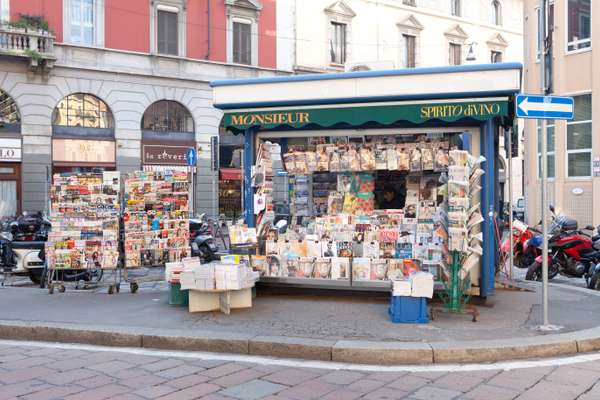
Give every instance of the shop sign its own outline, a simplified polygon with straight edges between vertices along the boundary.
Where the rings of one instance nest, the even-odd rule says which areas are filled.
[[[21,161],[21,140],[14,138],[4,138],[0,140],[0,162],[17,162]]]
[[[87,163],[93,163],[104,164],[115,163],[115,141],[89,140],[59,139],[53,139],[52,143],[53,161],[58,162]]]
[[[271,129],[280,126],[287,126],[298,128],[311,124],[327,127],[340,123],[346,123],[353,126],[357,126],[369,122],[375,122],[387,125],[399,122],[408,122],[416,124],[420,124],[431,121],[454,122],[466,118],[481,121],[508,115],[508,101],[481,101],[479,102],[421,103],[380,105],[374,106],[323,108],[295,109],[225,113],[225,127],[241,130],[251,127],[260,127],[266,129]]]
[[[191,147],[187,145],[142,144],[142,163],[146,165],[163,165],[186,166],[188,165],[186,157],[187,153],[190,148]]]

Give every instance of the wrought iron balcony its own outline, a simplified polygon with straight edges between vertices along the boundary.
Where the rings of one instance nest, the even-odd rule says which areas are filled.
[[[29,67],[33,69],[42,68],[52,68],[56,58],[54,55],[54,37],[51,33],[46,31],[12,27],[7,25],[0,25],[0,56],[7,56],[27,58],[29,62]]]

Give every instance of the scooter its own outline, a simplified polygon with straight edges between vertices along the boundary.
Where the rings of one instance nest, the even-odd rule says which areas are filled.
[[[210,230],[206,214],[202,213],[198,218],[190,219],[190,244],[193,257],[199,257],[204,263],[219,259],[219,249]]]
[[[518,220],[513,220],[513,263],[518,268],[525,269],[531,265],[540,254],[538,247],[529,245],[529,240],[539,233],[538,231],[530,227],[526,224]],[[504,260],[508,259],[510,248],[510,238],[507,237],[501,245],[501,251]]]
[[[44,268],[44,262],[39,256],[40,251],[43,251],[50,227],[50,222],[40,213],[33,213],[25,212],[13,221],[7,224],[3,230],[0,241],[1,243],[1,259],[4,270],[15,275],[28,275],[35,284],[41,284]]]
[[[591,236],[584,233],[578,229],[577,221],[562,215],[556,215],[554,207],[551,206],[553,221],[549,231],[551,236],[548,242],[548,278],[552,279],[559,273],[568,277],[585,278],[589,286],[594,266],[600,258],[600,251],[594,248]],[[543,255],[539,255],[529,267],[526,276],[526,280],[541,280]],[[544,240],[540,234],[529,240],[529,246],[536,246],[540,251]],[[593,231],[594,227],[588,225],[583,229]]]

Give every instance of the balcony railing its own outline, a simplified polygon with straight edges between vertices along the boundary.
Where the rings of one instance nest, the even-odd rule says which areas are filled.
[[[15,28],[5,25],[0,25],[0,55],[19,56],[28,58],[32,67],[36,67],[43,65],[51,68],[55,59],[54,52],[54,37],[50,32],[19,28]]]

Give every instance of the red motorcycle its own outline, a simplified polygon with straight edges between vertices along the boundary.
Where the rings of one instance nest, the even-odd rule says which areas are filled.
[[[551,209],[553,216],[553,221],[549,230],[550,238],[548,242],[548,278],[551,279],[559,273],[566,276],[580,278],[584,276],[589,283],[590,276],[593,272],[591,266],[595,265],[600,256],[600,252],[594,249],[591,236],[587,235],[578,229],[577,221],[562,215],[556,216],[553,206]],[[526,280],[541,280],[542,274],[542,255],[536,258],[534,263],[529,266],[526,276]],[[541,248],[543,241],[541,235],[537,235],[529,241],[530,246],[535,245],[539,250],[541,255]],[[585,230],[594,230],[593,226],[585,226]]]
[[[538,247],[529,245],[530,240],[540,233],[526,224],[518,220],[513,220],[513,264],[518,268],[527,269],[541,253]],[[510,238],[508,237],[501,243],[501,260],[500,265],[504,265],[509,261],[510,247]]]

